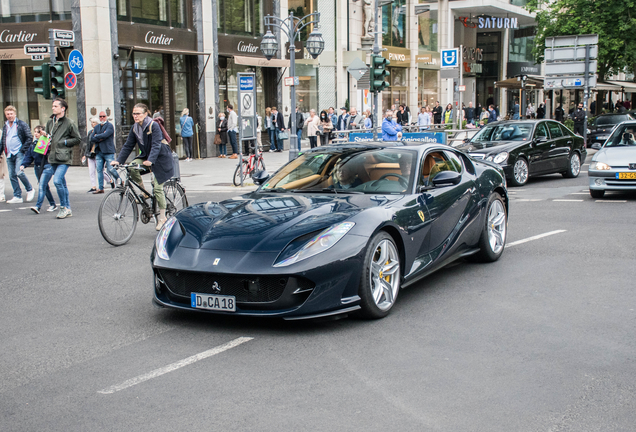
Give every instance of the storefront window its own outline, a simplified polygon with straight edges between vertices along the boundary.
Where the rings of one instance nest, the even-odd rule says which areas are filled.
[[[147,105],[152,113],[156,110],[162,108],[164,98],[163,73],[163,55],[154,53],[134,52],[128,61],[128,51],[124,50],[120,50],[120,67],[126,66],[123,72],[123,79],[120,78],[122,98],[126,102],[121,104],[123,125],[132,125],[132,109],[135,103],[142,103]]]
[[[535,40],[536,27],[524,27],[526,28],[516,29],[511,31],[511,38],[509,48],[509,62],[535,62],[532,53]]]
[[[221,101],[221,109],[225,111],[228,104],[232,104],[236,110],[238,97],[237,92],[237,74],[240,72],[254,72],[256,76],[257,92],[257,101],[256,106],[258,114],[264,116],[265,107],[264,102],[262,68],[253,66],[235,64],[234,58],[227,58],[227,68],[219,68],[219,90]]]
[[[288,12],[293,12],[295,16],[301,18],[309,14],[313,13],[317,11],[317,0],[288,0]],[[301,32],[301,40],[306,40],[309,34],[313,29],[313,25],[304,28]]]
[[[305,65],[301,64],[296,64],[296,75],[299,76],[299,84],[296,88],[297,104],[301,112],[307,114],[310,109],[315,109],[318,114],[322,108],[318,104],[317,68],[310,64]]]
[[[405,12],[406,8],[405,4],[405,0],[397,0],[392,3],[382,7],[382,26],[383,36],[382,44],[386,46],[402,47],[406,47],[406,33]]]
[[[217,0],[217,6],[218,28],[220,32],[227,34],[245,35],[258,36],[264,34],[263,11],[261,5],[261,0]]]
[[[71,0],[0,0],[0,22],[7,23],[34,22],[56,20],[71,20]]]
[[[435,103],[438,99],[438,71],[436,70],[419,69],[418,74],[418,106],[420,107],[429,105],[432,109],[435,105]]]
[[[193,107],[188,107],[187,90],[187,80],[185,60],[185,55],[173,55],[173,77],[174,87],[175,111],[174,110],[175,124],[177,134],[180,134],[180,120],[181,113],[184,108],[188,108],[191,112],[189,116],[193,117],[194,112]]]
[[[418,39],[419,49],[430,51],[437,51],[438,24],[437,21],[437,11],[430,11],[418,15]]]
[[[382,92],[382,111],[391,108],[393,104],[397,107],[401,104],[407,104],[407,68],[393,67],[389,67],[390,76],[388,78],[390,86]]]
[[[186,0],[116,0],[118,20],[172,27],[181,28],[188,28],[187,10],[188,12]]]

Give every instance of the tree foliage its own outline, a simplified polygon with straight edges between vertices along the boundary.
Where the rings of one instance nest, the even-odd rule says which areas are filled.
[[[565,35],[599,34],[598,74],[600,79],[604,79],[616,73],[628,70],[633,72],[636,66],[636,0],[547,0],[529,0],[526,8],[531,12],[536,12],[537,32],[533,53],[538,62],[543,61],[546,37]]]

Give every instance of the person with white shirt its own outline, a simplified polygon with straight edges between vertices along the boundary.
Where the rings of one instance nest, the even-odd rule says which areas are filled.
[[[233,154],[228,158],[233,159],[238,159],[238,147],[237,143],[238,125],[238,116],[233,109],[233,107],[230,103],[227,107],[228,117],[228,121],[227,125],[228,131],[228,136],[232,149]]]

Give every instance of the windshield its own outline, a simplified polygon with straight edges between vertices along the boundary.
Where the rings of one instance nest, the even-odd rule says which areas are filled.
[[[284,192],[288,191],[346,193],[400,194],[408,191],[412,180],[417,153],[413,150],[395,149],[325,148],[317,151],[304,153],[283,167],[262,187],[262,191]]]
[[[636,124],[627,124],[616,128],[613,132],[609,139],[605,142],[605,147],[636,146]]]
[[[517,124],[508,124],[487,126],[478,132],[470,142],[500,141],[524,141],[529,139],[532,130],[533,124],[529,123],[521,123]]]
[[[599,116],[596,120],[596,126],[609,125],[615,125],[620,123],[631,119],[629,116],[625,115],[612,115],[608,116]]]

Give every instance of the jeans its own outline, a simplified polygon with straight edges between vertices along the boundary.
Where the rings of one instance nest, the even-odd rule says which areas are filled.
[[[218,146],[219,148],[219,155],[226,155],[227,151],[226,146],[227,148],[227,144],[225,143],[223,143]]]
[[[54,185],[55,185],[60,202],[60,206],[70,209],[69,194],[65,179],[65,175],[70,165],[62,164],[45,164],[40,180],[38,199],[36,207],[41,208],[49,181],[53,178]]]
[[[302,145],[301,147],[302,130],[302,129],[303,128],[301,128],[297,130],[297,135],[298,149],[301,149]]]
[[[228,137],[230,141],[231,147],[232,145],[232,150],[233,154],[237,154],[238,152],[237,139],[237,133],[234,131],[228,131]]]
[[[193,142],[192,136],[188,137],[182,137],[184,147],[185,155],[186,153],[186,158],[192,158],[192,140]]]
[[[24,154],[20,152],[16,154],[7,156],[7,161],[11,184],[13,189],[13,193],[14,197],[18,198],[22,198],[22,193],[18,179],[22,182],[28,193],[33,189],[25,173],[20,171],[19,168],[21,166]]]
[[[109,164],[114,160],[114,153],[105,154],[100,151],[97,151],[95,161],[96,161],[96,165],[98,184],[98,190],[103,190],[104,176],[104,166],[106,168],[113,181],[120,178],[115,168]]]
[[[322,133],[324,134],[320,135],[320,144],[321,146],[325,146],[328,145],[329,141],[329,133]]]
[[[49,187],[48,182],[45,186],[45,195],[48,201],[51,206],[55,206],[55,202],[52,194]],[[34,169],[36,177],[38,180],[39,183],[44,169],[42,166],[38,165],[34,165]],[[40,194],[38,189],[38,202],[40,205],[35,204],[39,208],[40,208],[43,200],[43,196],[41,200],[40,198]]]
[[[275,150],[277,150],[277,130],[272,128],[270,129],[268,129],[270,141],[270,149]]]

